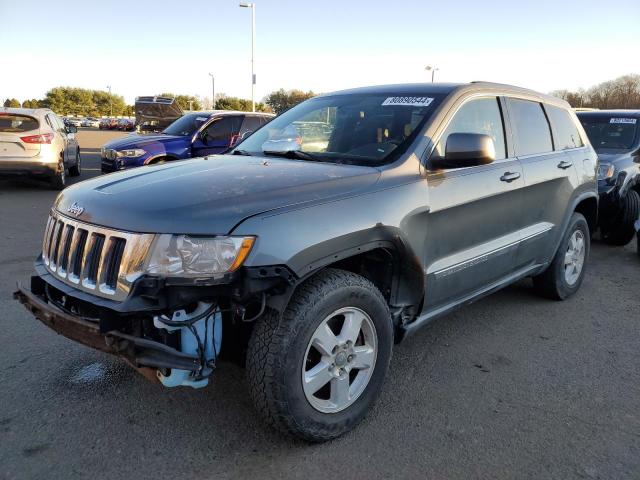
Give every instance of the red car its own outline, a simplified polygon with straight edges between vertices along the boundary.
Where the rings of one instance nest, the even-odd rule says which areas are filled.
[[[128,119],[119,119],[117,122],[117,127],[116,125],[117,130],[124,131],[132,131],[136,128],[134,122]]]

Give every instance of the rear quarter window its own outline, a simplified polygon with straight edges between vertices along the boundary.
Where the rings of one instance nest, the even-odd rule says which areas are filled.
[[[25,132],[35,130],[39,128],[39,124],[38,120],[30,116],[14,114],[4,114],[0,113],[0,132],[15,133]]]
[[[512,98],[508,98],[509,110],[512,127],[516,138],[515,147],[517,156],[531,155],[545,153],[553,151],[553,148],[549,123],[540,103],[533,101]]]
[[[552,125],[554,133],[555,149],[560,150],[578,148],[584,146],[582,139],[571,115],[564,109],[549,105],[544,105]]]

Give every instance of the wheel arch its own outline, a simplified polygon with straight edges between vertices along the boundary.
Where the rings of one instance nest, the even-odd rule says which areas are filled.
[[[579,199],[574,206],[572,212],[576,212],[582,214],[585,218],[589,226],[590,231],[593,235],[597,227],[598,221],[598,200],[597,196],[593,195],[594,196],[587,196]]]
[[[298,279],[291,287],[285,296],[269,304],[280,311],[285,308],[289,298],[300,284],[327,268],[334,268],[352,272],[360,275],[372,282],[382,293],[390,308],[398,316],[404,312],[415,315],[422,303],[425,289],[425,280],[421,261],[409,244],[402,231],[393,227],[377,226],[370,229],[348,234],[308,247],[292,257],[287,266],[295,273]]]
[[[171,153],[163,153],[161,154],[155,155],[145,160],[144,164],[147,165],[155,163],[159,160],[164,158],[168,160],[169,161],[178,160],[181,158]]]

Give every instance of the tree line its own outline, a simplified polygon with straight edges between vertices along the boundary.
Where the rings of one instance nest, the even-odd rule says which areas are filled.
[[[21,102],[15,98],[7,98],[4,102],[4,107],[49,108],[61,115],[94,116],[130,116],[134,114],[134,106],[126,104],[123,97],[103,91],[68,87],[55,87],[48,91],[43,99],[27,99]],[[640,74],[629,74],[594,86],[587,89],[569,90],[557,90],[550,93],[567,101],[573,108],[582,107],[605,109],[640,109]],[[256,104],[256,111],[274,113],[278,114],[315,95],[313,91],[291,90],[280,89],[270,93]],[[174,97],[183,110],[199,110],[212,108],[212,99],[189,95],[168,93],[164,92],[158,96]],[[251,111],[251,100],[220,94],[215,98],[215,108],[223,110]]]
[[[579,89],[575,91],[565,90],[558,90],[551,93],[551,94],[567,101],[572,107],[577,108],[618,109],[640,109],[640,75],[636,74],[628,74],[612,80],[603,82],[588,89]]]
[[[134,105],[127,105],[122,96],[99,90],[94,90],[71,87],[56,87],[49,90],[43,99],[27,99],[21,102],[15,98],[6,98],[3,104],[5,107],[18,108],[50,108],[59,115],[90,116],[134,116]],[[256,111],[263,112],[269,112],[278,114],[315,95],[312,91],[290,90],[280,89],[269,94],[261,101],[255,103]],[[172,97],[184,111],[208,109],[212,108],[211,100],[196,96],[163,92],[157,96]],[[251,100],[220,94],[215,98],[215,108],[223,110],[251,111]]]

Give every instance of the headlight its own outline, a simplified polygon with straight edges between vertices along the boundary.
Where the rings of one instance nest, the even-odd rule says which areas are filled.
[[[146,154],[146,151],[142,149],[131,149],[127,150],[117,151],[117,157],[127,157],[131,158],[138,157],[142,156]]]
[[[602,180],[609,179],[613,177],[615,173],[615,169],[614,165],[610,164],[600,164],[598,168],[598,180]]]
[[[240,267],[248,255],[255,241],[255,237],[234,237],[230,236],[204,237],[162,234],[156,240],[150,259],[147,273],[174,277],[203,277],[219,275],[235,271]]]

